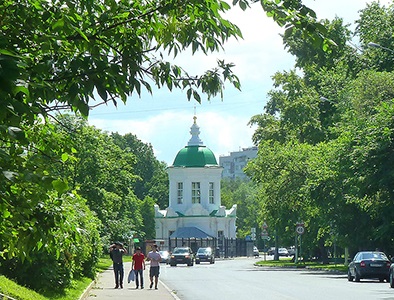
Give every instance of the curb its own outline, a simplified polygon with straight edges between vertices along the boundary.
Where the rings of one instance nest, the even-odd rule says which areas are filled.
[[[181,300],[175,293],[174,291],[169,288],[166,284],[159,279],[159,281],[164,287],[173,297],[176,300]]]
[[[96,283],[97,282],[96,279],[92,281],[84,291],[81,296],[80,296],[78,300],[83,300],[87,298],[89,294],[89,293],[92,288]]]

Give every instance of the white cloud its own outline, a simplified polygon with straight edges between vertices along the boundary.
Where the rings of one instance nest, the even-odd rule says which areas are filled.
[[[189,54],[180,55],[174,62],[182,66],[192,74],[198,74],[215,66],[217,58],[223,59],[227,62],[234,62],[237,66],[233,69],[239,77],[243,86],[242,93],[228,86],[224,92],[224,100],[214,99],[208,103],[204,97],[201,104],[186,101],[186,94],[178,91],[169,92],[165,89],[154,91],[154,96],[145,94],[139,99],[131,98],[126,105],[121,105],[116,109],[112,107],[100,107],[92,112],[88,123],[107,131],[119,132],[120,134],[133,133],[142,141],[151,143],[158,159],[164,161],[168,164],[172,164],[177,152],[186,145],[190,137],[189,129],[193,122],[194,105],[196,105],[197,121],[201,131],[200,137],[206,146],[212,150],[216,156],[225,155],[240,148],[252,146],[251,137],[255,130],[246,126],[252,116],[263,112],[267,92],[272,88],[271,76],[277,71],[292,69],[295,60],[284,49],[279,33],[283,30],[268,18],[257,3],[249,10],[245,12],[235,9],[228,13],[228,19],[239,26],[245,39],[237,41],[233,39],[224,44],[226,52],[214,53],[207,56],[200,54],[193,56]],[[346,0],[346,6],[343,0],[304,0],[305,4],[315,10],[319,19],[326,18],[331,19],[337,16],[343,17],[345,23],[352,23],[358,16],[358,11],[365,7],[365,3],[373,1]],[[381,4],[392,4],[389,0],[381,0]]]
[[[193,123],[193,115],[188,111],[183,111],[179,112],[165,112],[157,114],[145,119],[111,120],[109,123],[107,119],[91,118],[89,124],[110,132],[117,132],[123,135],[127,133],[135,134],[143,142],[152,144],[155,154],[159,160],[163,160],[168,164],[172,164],[174,158],[179,150],[186,146],[190,138],[190,128]],[[209,112],[205,113],[197,114],[197,123],[200,127],[200,137],[204,144],[214,152],[216,156],[227,154],[231,151],[237,150],[241,147],[247,147],[251,146],[251,136],[255,130],[247,126],[248,118],[241,116],[237,116],[222,114],[215,112]]]

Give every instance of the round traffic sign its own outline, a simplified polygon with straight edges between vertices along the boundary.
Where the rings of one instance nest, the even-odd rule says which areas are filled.
[[[303,226],[297,226],[296,228],[296,232],[301,235],[302,234],[303,234],[305,230]]]

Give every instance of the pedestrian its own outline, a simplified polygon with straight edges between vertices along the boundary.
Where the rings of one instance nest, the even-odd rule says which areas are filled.
[[[140,284],[142,290],[144,288],[143,273],[144,269],[145,271],[145,255],[141,252],[141,248],[140,247],[136,247],[136,251],[133,256],[132,259],[132,270],[134,270],[135,276],[136,288],[137,290]]]
[[[123,264],[123,257],[127,252],[126,248],[124,248],[123,244],[119,242],[116,242],[110,246],[110,256],[113,262],[113,267],[115,278],[115,289],[120,288],[118,287],[123,288],[124,269]]]
[[[155,289],[158,289],[158,281],[160,265],[161,260],[161,256],[158,251],[158,247],[155,243],[151,246],[153,250],[149,252],[147,256],[147,260],[150,261],[150,274],[149,272],[150,280],[150,288],[152,288],[154,282],[155,284]],[[154,277],[156,279],[153,283],[153,281]]]

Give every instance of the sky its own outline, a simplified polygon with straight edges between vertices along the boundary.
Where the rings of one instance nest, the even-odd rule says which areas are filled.
[[[284,31],[269,18],[258,3],[245,12],[234,8],[225,16],[236,25],[242,30],[243,39],[239,40],[232,39],[224,45],[225,51],[207,55],[184,53],[171,62],[180,65],[190,74],[201,74],[206,70],[214,68],[218,59],[236,64],[233,70],[241,82],[241,92],[227,84],[225,87],[223,99],[216,97],[209,100],[203,94],[201,104],[187,99],[186,93],[182,91],[169,91],[165,88],[153,90],[153,95],[145,92],[140,97],[135,96],[128,98],[126,106],[119,100],[118,107],[101,105],[90,112],[89,124],[108,132],[117,132],[122,135],[132,133],[143,142],[151,144],[157,159],[171,166],[178,151],[185,147],[190,138],[190,128],[193,123],[193,116],[196,115],[200,131],[200,137],[206,147],[212,150],[218,161],[220,156],[252,146],[252,138],[255,128],[247,125],[251,117],[263,113],[267,98],[267,94],[272,88],[272,76],[276,73],[293,69],[295,60],[284,48],[280,34]],[[339,16],[354,29],[354,22],[359,16],[359,10],[365,8],[369,0],[305,0],[304,3],[316,12],[318,19],[332,19]],[[380,3],[385,5],[392,4],[392,0],[381,0]]]

